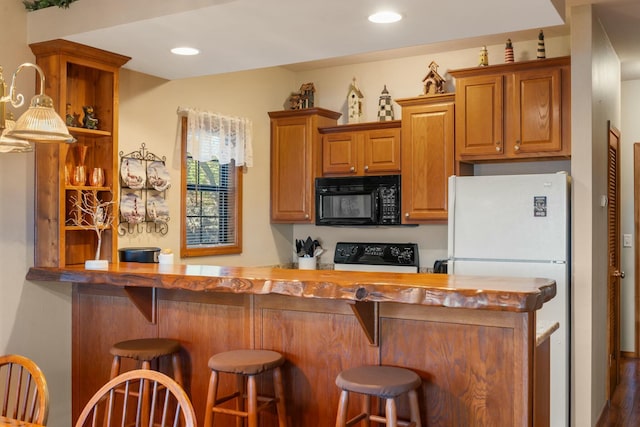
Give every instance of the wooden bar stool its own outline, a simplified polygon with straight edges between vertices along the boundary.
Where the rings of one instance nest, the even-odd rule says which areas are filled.
[[[133,359],[141,363],[141,369],[151,369],[151,362],[165,356],[171,356],[172,360],[173,376],[175,381],[183,387],[183,382],[180,353],[181,348],[180,343],[172,339],[158,338],[143,338],[117,342],[111,347],[110,353],[114,356],[110,376],[111,380],[120,374],[120,369],[121,357]]]
[[[174,381],[183,387],[183,380],[180,353],[181,348],[180,343],[172,339],[160,338],[142,338],[117,342],[111,347],[110,352],[113,356],[110,378],[112,379],[116,377],[120,374],[121,362],[121,358],[127,358],[139,361],[141,369],[152,370],[151,363],[158,360],[158,358],[171,355]],[[149,405],[150,395],[148,388],[146,384],[143,388],[142,406],[141,413],[144,420],[149,419],[149,413],[150,409]]]
[[[371,421],[384,424],[388,427],[404,426],[409,427],[421,427],[417,390],[421,383],[421,379],[415,372],[404,368],[388,366],[363,366],[344,370],[336,377],[336,385],[341,388],[341,392],[336,423],[336,427],[347,427],[363,421],[365,426],[369,426]],[[363,395],[363,407],[361,413],[347,421],[349,397],[350,392],[358,393]],[[397,419],[396,398],[404,394],[408,395],[410,408],[410,421]],[[385,400],[385,417],[371,413],[371,399],[372,395]]]
[[[248,427],[258,427],[258,413],[272,405],[276,407],[279,427],[286,427],[286,415],[281,367],[285,361],[284,357],[278,352],[266,350],[235,350],[216,354],[209,359],[208,365],[211,371],[205,414],[204,427],[212,427],[215,413],[232,415],[236,417],[236,426],[243,427],[245,417],[248,421]],[[257,394],[256,376],[267,371],[272,371],[275,397],[262,396]],[[220,373],[228,373],[236,376],[236,391],[223,397],[217,396]],[[235,398],[236,409],[224,408],[219,405]],[[246,395],[244,390],[245,386],[246,379]],[[259,407],[258,402],[263,402]],[[247,401],[245,410],[245,398]]]

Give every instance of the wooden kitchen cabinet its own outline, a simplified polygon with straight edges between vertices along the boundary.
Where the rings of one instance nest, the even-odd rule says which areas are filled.
[[[469,162],[527,159],[565,159],[570,157],[570,57],[562,57],[448,71],[456,80],[456,119],[455,123],[456,143],[456,159],[461,162]]]
[[[315,178],[321,176],[322,167],[321,138],[318,131],[319,127],[335,126],[341,113],[319,108],[268,112],[271,122],[271,223],[313,223],[315,219],[315,209],[314,190]]]
[[[60,267],[83,263],[87,260],[94,259],[97,246],[97,236],[95,231],[79,225],[78,220],[84,216],[78,208],[78,203],[84,196],[88,200],[114,201],[112,208],[114,223],[102,232],[101,258],[114,263],[117,259],[117,237],[118,199],[117,194],[118,174],[118,91],[119,69],[131,58],[69,41],[59,39],[29,45],[46,77],[45,92],[53,98],[56,111],[63,117],[69,115],[75,118],[68,131],[78,140],[73,144],[37,144],[35,155],[35,212],[35,266]],[[97,130],[83,127],[83,108],[87,106],[93,106],[97,120]],[[89,176],[93,168],[101,168],[104,172],[104,183],[92,185]],[[72,179],[74,168],[83,164],[86,170],[85,181]]]
[[[400,149],[401,145],[401,121],[374,122],[344,125],[319,129],[322,136],[322,171],[324,176],[355,176],[396,174],[400,173],[401,163]]]
[[[409,224],[446,221],[448,216],[448,176],[455,174],[454,137],[454,128],[455,110],[453,94],[443,94],[395,100],[402,108],[402,171],[401,175],[402,191],[401,197],[402,211],[402,223]]]

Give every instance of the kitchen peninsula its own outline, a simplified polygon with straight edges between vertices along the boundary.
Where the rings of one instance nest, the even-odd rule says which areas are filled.
[[[324,270],[298,270],[261,268],[120,263],[110,265],[108,270],[85,270],[82,266],[30,268],[26,279],[34,281],[66,282],[73,283],[72,341],[73,420],[97,388],[107,381],[111,365],[110,346],[120,340],[147,337],[168,337],[181,341],[185,387],[191,397],[199,420],[203,420],[209,372],[206,361],[215,353],[238,348],[261,348],[279,351],[288,359],[283,372],[289,426],[334,426],[339,394],[334,378],[341,370],[363,364],[384,364],[402,366],[415,370],[424,381],[419,393],[423,426],[495,426],[533,426],[536,415],[547,410],[534,397],[534,380],[538,375],[535,311],[556,295],[556,285],[552,280],[424,274],[373,273]],[[274,415],[267,413],[265,427],[278,425]],[[159,368],[170,373],[169,363]],[[407,408],[401,405],[398,412],[406,413]]]

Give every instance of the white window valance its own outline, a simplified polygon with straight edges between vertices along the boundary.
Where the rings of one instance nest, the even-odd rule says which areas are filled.
[[[252,136],[252,122],[246,118],[234,117],[192,109],[178,108],[178,116],[187,116],[187,150],[195,160],[202,161],[218,160],[219,164],[227,164],[234,160],[236,166],[245,165],[249,167],[253,166]]]

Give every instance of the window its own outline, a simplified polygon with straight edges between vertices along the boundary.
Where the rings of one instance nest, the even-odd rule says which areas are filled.
[[[201,161],[195,160],[187,150],[187,138],[188,134],[187,117],[182,117],[181,135],[182,149],[182,204],[181,257],[242,253],[241,239],[242,197],[242,175],[240,167],[235,167],[235,162],[222,165],[217,160]],[[209,136],[215,139],[216,135]]]

